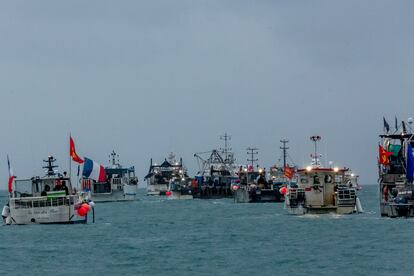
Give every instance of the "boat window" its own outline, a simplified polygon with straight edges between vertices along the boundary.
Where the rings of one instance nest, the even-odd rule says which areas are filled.
[[[32,180],[28,179],[30,180],[16,180],[14,184],[14,190],[17,197],[24,197],[31,196],[32,194]]]
[[[335,183],[342,183],[343,182],[343,178],[342,175],[335,175]]]
[[[325,176],[324,182],[327,183],[332,183],[333,182],[333,178],[332,175],[328,175],[330,174],[326,175]]]
[[[113,184],[117,185],[121,185],[121,179],[119,178],[114,178],[112,181]]]
[[[94,183],[93,186],[93,192],[96,193],[110,193],[111,191],[111,185],[108,183]]]
[[[302,177],[301,180],[302,185],[303,184],[307,184],[309,182],[307,177]]]

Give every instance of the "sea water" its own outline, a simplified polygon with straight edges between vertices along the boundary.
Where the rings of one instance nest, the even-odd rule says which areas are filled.
[[[138,201],[121,203],[102,203],[96,205],[96,223],[85,225],[48,225],[0,226],[0,275],[190,275],[398,275],[414,275],[414,219],[393,219],[381,218],[378,211],[377,187],[366,185],[359,194],[365,213],[358,215],[323,215],[293,216],[287,215],[282,203],[252,204],[234,204],[232,199],[175,201],[145,196],[145,191],[140,191]],[[2,193],[2,204],[6,201],[5,193]]]

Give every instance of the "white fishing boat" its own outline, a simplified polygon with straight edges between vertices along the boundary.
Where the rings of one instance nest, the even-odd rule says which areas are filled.
[[[362,212],[362,207],[356,192],[356,188],[351,185],[347,178],[348,168],[328,167],[322,167],[320,160],[320,156],[317,152],[317,142],[321,139],[320,136],[312,136],[311,139],[315,144],[315,151],[312,155],[312,161],[311,165],[305,168],[298,169],[298,180],[297,184],[291,183],[286,190],[285,201],[285,205],[289,213],[298,215],[309,214],[322,214],[326,213],[345,214],[351,214],[355,212]]]
[[[101,182],[93,180],[89,178],[81,178],[81,187],[83,191],[90,192],[92,199],[96,202],[132,201],[136,199],[138,187],[138,179],[135,174],[135,167],[124,168],[119,162],[119,156],[113,151],[110,155],[110,165],[103,170],[105,170],[106,180]]]
[[[193,179],[189,178],[184,170],[177,170],[169,182],[168,189],[166,193],[167,198],[173,200],[186,200],[193,199],[192,190],[191,191],[192,180]]]
[[[173,153],[169,153],[168,159],[163,160],[165,161],[159,165],[157,164],[153,164],[152,159],[151,160],[149,171],[145,178],[147,181],[147,195],[152,196],[163,196],[167,195],[172,198],[180,198],[182,194],[182,196],[192,197],[191,188],[191,179],[189,179],[181,158],[179,162]]]
[[[87,194],[77,191],[72,187],[71,180],[65,173],[61,174],[56,170],[57,166],[53,164],[56,160],[50,155],[47,160],[43,160],[48,164],[43,168],[47,169],[46,175],[42,177],[37,176],[26,179],[14,179],[8,202],[3,209],[2,216],[6,224],[16,224],[20,225],[27,224],[63,224],[88,223],[88,217],[94,221],[94,203],[90,201]]]

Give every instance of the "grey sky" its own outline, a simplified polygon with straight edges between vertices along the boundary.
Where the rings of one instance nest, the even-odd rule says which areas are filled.
[[[362,183],[376,183],[377,136],[382,128],[382,115],[388,117],[391,125],[395,114],[403,120],[413,115],[414,5],[412,1],[115,1],[94,1],[2,1],[0,11],[0,120],[1,126],[0,169],[1,189],[6,187],[7,174],[6,153],[10,154],[16,175],[23,177],[42,174],[41,160],[51,153],[55,155],[64,170],[68,167],[68,133],[73,132],[79,154],[107,165],[109,152],[114,148],[121,156],[121,162],[126,165],[135,165],[142,184],[151,157],[161,161],[171,150],[182,156],[192,175],[198,170],[193,153],[220,146],[219,135],[226,131],[233,135],[232,145],[239,162],[245,163],[247,146],[253,145],[260,148],[260,164],[268,167],[279,159],[279,139],[290,138],[291,155],[299,166],[307,164],[312,147],[308,137],[314,133],[322,136],[321,152],[338,165],[351,167],[361,175]]]

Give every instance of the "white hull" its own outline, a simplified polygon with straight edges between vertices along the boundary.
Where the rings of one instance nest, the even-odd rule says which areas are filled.
[[[31,208],[25,209],[10,209],[11,224],[20,224],[18,225],[27,224],[48,224],[81,223],[86,223],[87,218],[78,216],[75,211],[73,206],[58,206],[54,207]]]
[[[165,194],[168,189],[168,186],[165,184],[156,184],[154,185],[148,185],[147,188],[147,195],[152,196],[166,195]]]
[[[107,202],[128,201],[132,201],[136,200],[137,191],[138,187],[137,185],[125,185],[123,190],[113,190],[112,193],[104,193],[100,194],[92,193],[91,196],[93,201],[96,202]]]
[[[85,223],[88,221],[87,216],[83,217],[79,216],[74,207],[84,201],[84,196],[68,196],[66,197],[51,198],[39,197],[30,197],[18,199],[13,198],[9,200],[10,208],[9,216],[5,219],[7,224],[62,224]],[[93,208],[91,208],[88,215],[93,216]]]
[[[235,191],[234,192],[234,202],[237,203],[249,203],[250,201],[249,194],[247,190],[243,188],[240,188]]]
[[[171,195],[169,196],[168,197],[169,200],[189,200],[193,199],[193,195],[182,195],[180,192],[176,191],[171,191]]]
[[[292,215],[296,215],[315,214],[332,214],[332,213],[340,215],[351,214],[355,212],[355,206],[345,207],[335,207],[329,208],[331,207],[327,207],[313,208],[300,206],[296,207],[292,207],[286,206],[286,210]]]

